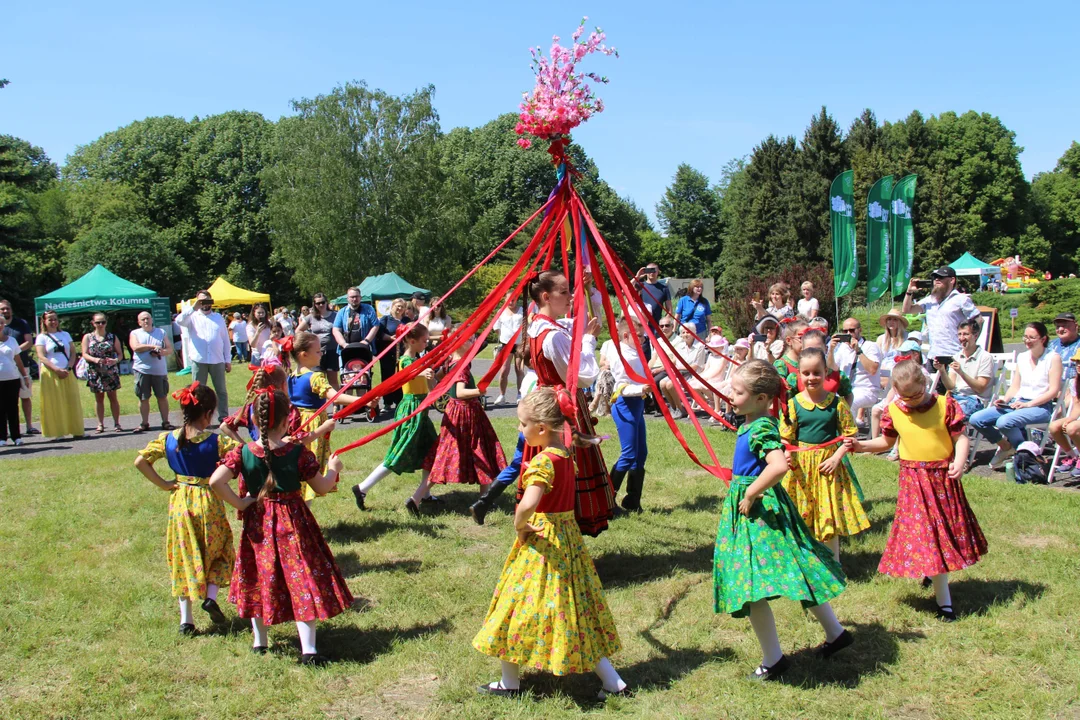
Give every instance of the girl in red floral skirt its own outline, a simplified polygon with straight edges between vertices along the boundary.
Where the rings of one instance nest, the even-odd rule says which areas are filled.
[[[223,500],[243,512],[243,527],[228,600],[236,605],[239,617],[252,619],[254,638],[253,651],[262,654],[268,650],[267,625],[295,621],[302,648],[301,665],[322,665],[329,661],[316,650],[316,621],[330,619],[351,605],[353,598],[316,521],[304,501],[301,483],[305,482],[319,493],[326,493],[336,484],[342,465],[336,456],[330,459],[326,475],[320,474],[318,461],[309,448],[285,441],[290,405],[286,394],[270,389],[259,394],[252,403],[261,438],[229,453],[210,479],[211,487]],[[248,490],[257,496],[241,498],[230,488],[229,481],[242,473]]]
[[[429,486],[422,485],[405,506],[414,516],[419,514],[418,498],[424,498],[431,484],[447,484],[452,483],[479,484],[483,493],[506,465],[504,451],[479,399],[482,393],[477,388],[469,366],[461,366],[462,359],[470,350],[474,339],[470,338],[454,353],[448,373],[456,375],[457,379],[450,391],[450,398],[443,416],[440,437],[431,465],[433,469],[425,481]]]
[[[963,432],[963,412],[952,398],[926,392],[924,372],[916,361],[907,360],[895,365],[892,375],[896,398],[884,411],[881,421],[881,436],[866,443],[848,438],[844,443],[854,452],[883,452],[899,441],[900,473],[896,514],[878,572],[898,577],[931,579],[935,592],[939,619],[950,622],[956,619],[952,606],[948,574],[973,565],[987,550],[987,542],[968,503],[960,480],[968,453],[968,439]]]

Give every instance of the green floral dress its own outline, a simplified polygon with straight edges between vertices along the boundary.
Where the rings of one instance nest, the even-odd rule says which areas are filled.
[[[425,410],[396,428],[393,432],[390,446],[382,464],[397,475],[423,470],[430,470],[439,438],[439,434]],[[426,396],[428,387],[427,382],[423,377],[418,377],[403,385],[403,396],[396,409],[395,420],[400,420],[412,414],[420,405]],[[419,359],[404,354],[397,365],[400,372]]]
[[[767,489],[745,517],[738,512],[738,505],[748,488],[766,467],[765,458],[770,451],[784,449],[775,417],[762,417],[740,427],[733,460],[733,477],[721,513],[714,553],[714,610],[742,617],[749,615],[749,603],[783,597],[802,602],[803,607],[814,607],[835,597],[845,588],[846,580],[843,571],[828,548],[814,539],[794,504],[780,484]]]

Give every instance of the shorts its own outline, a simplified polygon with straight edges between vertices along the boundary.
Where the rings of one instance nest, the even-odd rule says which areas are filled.
[[[134,372],[135,378],[135,394],[141,400],[149,400],[152,392],[154,396],[159,399],[167,397],[169,390],[168,375],[155,375],[143,374],[138,371]]]
[[[336,373],[340,371],[339,356],[337,352],[336,343],[332,345],[324,345],[322,354],[318,367],[325,372],[331,372]]]
[[[19,399],[28,399],[32,398],[32,380],[28,374],[24,376],[26,380],[25,384],[20,384]]]

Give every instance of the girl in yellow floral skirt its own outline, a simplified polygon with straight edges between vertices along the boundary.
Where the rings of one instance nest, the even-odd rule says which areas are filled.
[[[520,694],[520,670],[522,666],[559,675],[595,671],[603,683],[600,699],[610,695],[628,695],[630,691],[607,658],[621,648],[618,634],[600,582],[575,519],[575,473],[573,461],[561,441],[566,415],[572,412],[568,393],[540,387],[520,402],[518,409],[519,426],[527,444],[541,449],[518,478],[522,495],[514,517],[518,537],[505,563],[484,623],[473,641],[474,648],[502,661],[502,680],[478,688],[483,695],[514,696]],[[575,434],[577,444],[590,441]]]
[[[194,635],[195,629],[191,603],[192,599],[203,599],[201,606],[215,624],[224,624],[226,619],[216,601],[219,587],[230,582],[235,557],[232,533],[223,502],[209,489],[209,479],[223,456],[240,445],[231,440],[207,430],[213,418],[217,403],[216,395],[210,388],[197,382],[172,394],[180,402],[184,423],[181,428],[162,434],[139,453],[134,466],[156,486],[170,493],[166,548],[171,573],[173,595],[179,597],[181,619],[180,632],[184,635]],[[175,474],[175,480],[165,480],[152,465],[164,457]]]
[[[860,500],[854,472],[846,458],[847,450],[841,440],[845,437],[855,438],[857,432],[853,417],[845,401],[837,395],[824,390],[824,381],[827,369],[823,351],[810,347],[799,354],[798,363],[799,380],[804,390],[788,400],[780,421],[780,434],[785,443],[811,449],[788,453],[790,469],[783,480],[783,486],[793,501],[814,538],[830,548],[838,563],[840,554],[839,537],[856,535],[869,528],[870,522]]]

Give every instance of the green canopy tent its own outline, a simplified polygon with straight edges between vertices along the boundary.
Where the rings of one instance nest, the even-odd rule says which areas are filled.
[[[390,272],[380,275],[366,278],[358,288],[364,301],[370,302],[383,300],[410,299],[415,292],[420,292],[430,297],[430,291],[414,286],[406,281],[394,272]],[[343,295],[332,301],[334,305],[347,305],[347,296]]]
[[[35,315],[39,317],[47,311],[54,311],[59,315],[72,314],[147,309],[155,311],[155,323],[162,327],[162,321],[158,317],[163,306],[165,317],[170,318],[167,298],[159,298],[156,292],[119,277],[98,263],[84,275],[71,283],[45,295],[35,298]]]
[[[969,252],[965,252],[962,256],[955,261],[950,263],[949,267],[953,268],[958,276],[977,276],[979,279],[979,285],[980,289],[985,285],[989,278],[996,277],[1000,279],[1001,269],[994,265],[980,261]]]

